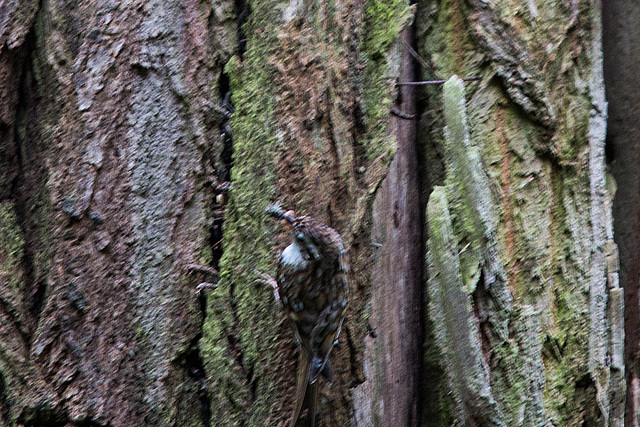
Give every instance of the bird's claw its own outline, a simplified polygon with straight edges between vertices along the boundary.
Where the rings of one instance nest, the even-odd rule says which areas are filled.
[[[272,288],[276,304],[280,304],[281,298],[280,300],[279,287],[276,279],[269,275],[261,272],[257,270],[254,270],[254,274],[258,276],[254,282],[270,286]]]
[[[201,291],[206,288],[212,288],[212,289],[217,287],[217,285],[213,283],[207,282],[202,282],[196,287],[195,292],[199,295]]]
[[[193,263],[187,264],[184,268],[189,274],[196,273],[203,273],[212,277],[216,282],[219,278],[219,273],[216,269],[211,267]],[[216,283],[208,282],[201,282],[195,289],[195,293],[200,294],[201,291],[206,288],[214,288],[217,286]]]

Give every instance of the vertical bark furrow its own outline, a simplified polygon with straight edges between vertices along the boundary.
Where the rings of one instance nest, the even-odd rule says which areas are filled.
[[[624,412],[620,409],[625,406],[622,398],[626,390],[623,366],[619,363],[621,347],[617,319],[611,316],[617,312],[624,311],[624,307],[620,307],[621,299],[619,298],[621,291],[617,278],[618,262],[611,263],[608,259],[617,252],[613,237],[612,219],[610,195],[606,188],[605,142],[607,121],[607,104],[605,98],[601,26],[602,28],[601,14],[594,13],[593,18],[594,36],[591,50],[592,72],[589,87],[593,108],[590,115],[589,126],[589,162],[591,197],[591,224],[593,236],[593,243],[590,275],[590,325],[589,348],[589,369],[597,391],[596,396],[605,425],[624,426]],[[615,301],[610,300],[612,292],[618,296]],[[616,367],[611,366],[613,358],[617,360]],[[614,340],[618,341],[614,348]]]
[[[362,412],[356,418],[374,425],[400,425],[415,426],[419,424],[420,400],[418,394],[422,360],[419,353],[422,336],[421,314],[422,246],[419,206],[420,195],[416,143],[416,121],[393,117],[395,125],[392,129],[397,141],[397,151],[373,203],[371,236],[374,243],[381,246],[375,250],[375,260],[371,269],[371,304],[369,322],[377,330],[375,340],[365,340],[365,373],[368,382],[359,386],[366,395],[358,393],[356,402],[357,410]],[[403,44],[413,45],[413,29],[406,28],[396,48],[401,52],[398,80],[411,81],[415,80],[414,59]],[[409,115],[415,115],[417,104],[415,89],[410,86],[404,86],[398,95],[399,103],[396,108]],[[369,399],[367,403],[358,400]]]
[[[606,144],[607,159],[615,181],[615,197],[613,205],[613,214],[615,226],[615,241],[619,247],[620,269],[620,284],[624,291],[624,359],[627,385],[625,422],[626,426],[640,426],[640,251],[640,172],[640,128],[639,124],[640,110],[636,88],[640,87],[640,76],[634,70],[640,66],[640,12],[633,1],[612,2],[603,0],[603,26],[604,80],[606,84],[606,99],[608,103],[608,114]],[[610,298],[619,297],[620,291],[611,290]],[[619,366],[619,358],[614,350],[614,366]],[[607,180],[608,189],[614,186]],[[612,321],[616,320],[612,313]]]

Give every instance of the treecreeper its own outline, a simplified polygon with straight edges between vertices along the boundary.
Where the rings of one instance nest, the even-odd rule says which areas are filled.
[[[348,273],[349,265],[342,239],[338,232],[309,216],[296,217],[292,211],[284,212],[279,205],[270,205],[265,211],[291,228],[293,242],[282,251],[278,262],[276,279],[269,280],[276,296],[281,302],[293,331],[299,347],[299,354],[294,412],[291,426],[295,426],[302,414],[303,406],[307,405],[306,426],[315,426],[318,400],[317,381],[320,374],[330,382],[333,378],[329,355],[337,340],[343,322],[348,301]]]

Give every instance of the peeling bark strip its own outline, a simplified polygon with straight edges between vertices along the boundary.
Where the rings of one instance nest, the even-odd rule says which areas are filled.
[[[447,177],[446,188],[436,188],[430,197],[428,208],[429,239],[428,244],[430,311],[436,332],[436,339],[442,352],[442,358],[455,398],[458,420],[463,423],[492,426],[506,425],[504,418],[492,394],[487,363],[481,351],[480,332],[472,307],[469,295],[474,293],[478,295],[474,304],[483,306],[493,335],[502,342],[508,339],[508,323],[512,300],[498,253],[495,214],[486,174],[481,165],[478,149],[471,143],[467,123],[463,81],[454,75],[444,86],[445,139],[444,148]],[[450,219],[448,199],[458,201],[457,214],[463,228],[455,233]],[[470,243],[459,259],[457,246],[463,229],[470,233],[461,237]],[[490,298],[482,298],[486,293]]]
[[[497,426],[507,426],[493,396],[489,378],[489,370],[481,352],[480,333],[473,311],[469,294],[465,291],[458,253],[457,240],[452,225],[447,198],[447,190],[443,187],[436,187],[430,197],[428,208],[429,228],[428,253],[427,258],[430,277],[428,283],[430,299],[429,312],[435,326],[436,340],[439,346],[455,404],[456,418],[462,425]]]
[[[463,255],[467,269],[464,273],[469,278],[465,285],[470,293],[478,286],[483,286],[492,297],[492,303],[496,305],[490,314],[492,326],[500,339],[506,339],[508,335],[508,320],[513,298],[507,284],[507,278],[499,252],[497,227],[498,223],[497,210],[489,185],[487,174],[482,164],[479,150],[471,141],[467,118],[464,82],[454,75],[444,86],[445,139],[444,144],[445,161],[447,177],[446,182],[450,192],[450,197],[459,201],[464,228],[467,235],[463,236],[470,241],[470,247]]]

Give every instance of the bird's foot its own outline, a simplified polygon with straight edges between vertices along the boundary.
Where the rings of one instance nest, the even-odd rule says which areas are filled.
[[[195,292],[199,294],[202,290],[206,288],[210,288],[213,289],[217,287],[217,285],[213,283],[207,282],[202,282],[196,287]]]
[[[269,275],[261,272],[257,270],[253,270],[257,277],[254,282],[270,286],[272,288],[276,304],[280,304],[281,301],[279,291],[279,287],[276,279]]]
[[[219,274],[217,270],[211,267],[205,266],[198,264],[189,264],[184,267],[190,274],[196,272],[203,273],[212,277],[215,279],[219,279]],[[203,289],[208,288],[214,288],[217,286],[216,283],[208,282],[202,282],[196,287],[195,292],[199,294]]]

